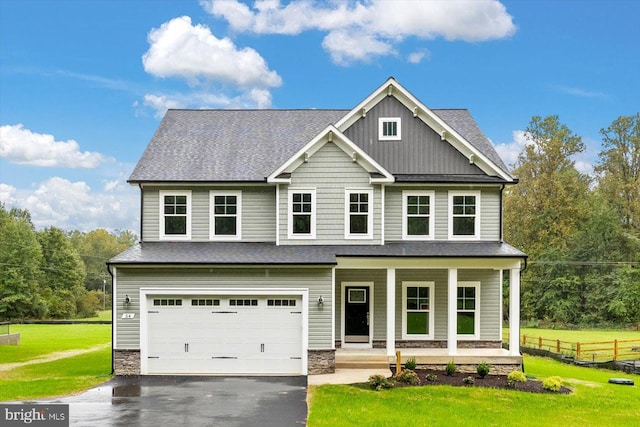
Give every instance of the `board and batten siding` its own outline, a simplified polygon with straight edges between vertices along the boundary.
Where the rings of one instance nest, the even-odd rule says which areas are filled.
[[[309,349],[328,349],[333,348],[331,328],[331,307],[333,303],[331,296],[332,273],[330,268],[211,268],[137,268],[117,267],[117,296],[115,316],[116,320],[116,349],[140,349],[140,288],[177,288],[175,296],[180,296],[179,288],[201,288],[205,291],[217,288],[307,288],[309,292]],[[125,308],[122,303],[125,294],[132,298],[129,306]],[[122,313],[135,313],[134,319],[122,319]],[[321,295],[324,300],[324,306],[319,306],[317,302]]]
[[[402,240],[402,192],[407,190],[414,191],[435,191],[432,211],[435,216],[434,221],[434,240],[448,240],[448,226],[449,204],[448,194],[449,190],[460,191],[481,191],[480,210],[480,224],[481,240],[500,241],[500,224],[501,218],[500,189],[495,187],[473,187],[458,186],[449,188],[438,186],[404,186],[386,185],[385,190],[385,241],[397,241]]]
[[[275,186],[264,186],[232,187],[225,186],[221,187],[182,187],[178,190],[191,190],[192,194],[191,229],[192,241],[208,241],[210,234],[210,191],[242,191],[242,241],[253,242],[274,242],[276,218],[275,207]],[[169,191],[175,188],[161,187],[163,188],[145,187],[143,191],[143,222],[142,229],[144,241],[159,241],[160,208],[159,190]]]
[[[280,221],[280,244],[310,245],[331,244],[379,244],[381,240],[381,190],[379,185],[370,185],[370,174],[356,163],[339,148],[335,144],[328,142],[304,163],[291,174],[291,185],[281,185],[279,197]],[[373,227],[373,239],[345,239],[345,189],[373,189],[373,213],[372,217]],[[288,230],[289,214],[288,197],[289,189],[315,189],[316,199],[315,203],[316,209],[316,239],[299,238],[293,239],[288,239]]]

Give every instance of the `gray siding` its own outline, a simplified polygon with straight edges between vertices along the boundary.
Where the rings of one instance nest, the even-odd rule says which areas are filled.
[[[236,187],[223,186],[219,187],[199,187],[181,188],[178,190],[192,190],[192,198],[191,232],[193,241],[209,241],[210,225],[210,190],[221,191],[242,191],[242,240],[253,242],[270,242],[275,241],[275,187],[266,186]],[[143,241],[159,241],[160,208],[159,203],[159,191],[173,189],[169,187],[155,188],[145,187],[143,191]]]
[[[216,268],[183,268],[147,269],[125,268],[119,267],[117,271],[117,296],[115,317],[117,320],[115,349],[140,349],[140,307],[139,294],[140,288],[178,288],[183,287],[209,289],[216,287],[223,288],[309,288],[309,349],[328,349],[333,347],[331,329],[331,312],[330,308],[333,303],[331,299],[331,269],[311,268],[307,269],[295,268],[238,268],[234,269]],[[125,311],[122,302],[125,294],[131,296],[131,303]],[[135,319],[120,319],[124,311],[135,314]],[[318,296],[324,296],[324,307],[320,308],[317,303]]]
[[[438,240],[448,240],[448,221],[449,209],[448,190],[462,191],[466,190],[475,191],[479,188],[475,188],[459,186],[450,188],[427,186],[413,186],[409,187],[395,186],[385,186],[385,240],[390,241],[402,240],[402,190],[414,190],[435,191],[434,222],[435,233],[434,238]],[[501,217],[500,190],[496,188],[485,187],[480,189],[481,193],[480,206],[481,204],[480,221],[481,240],[500,241],[500,223]]]
[[[477,166],[469,164],[468,159],[446,142],[420,119],[413,117],[413,112],[409,110],[394,97],[386,97],[343,133],[368,153],[386,169],[395,174],[469,174],[486,175]],[[378,122],[379,117],[401,117],[401,141],[378,141]]]
[[[369,173],[356,163],[333,143],[327,143],[310,158],[308,162],[301,165],[292,173],[290,185],[282,185],[280,189],[280,244],[312,245],[317,244],[379,244],[381,240],[381,191],[379,185],[371,185]],[[289,188],[314,188],[316,192],[316,239],[288,239],[288,194]],[[345,239],[345,189],[373,189],[373,239]]]
[[[501,308],[500,289],[501,285],[500,276],[500,271],[488,270],[458,270],[458,281],[480,281],[480,340],[501,340],[500,331],[501,320],[500,315]]]

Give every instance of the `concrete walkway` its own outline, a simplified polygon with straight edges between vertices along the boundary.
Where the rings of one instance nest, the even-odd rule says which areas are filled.
[[[331,374],[313,375],[309,375],[307,378],[308,385],[339,384],[345,384],[362,383],[367,382],[370,375],[379,374],[389,377],[393,374],[389,369],[377,368],[379,369],[336,369],[336,372]]]

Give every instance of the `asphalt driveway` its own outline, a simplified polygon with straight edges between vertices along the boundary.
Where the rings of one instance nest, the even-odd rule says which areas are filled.
[[[207,426],[276,426],[281,427],[306,425],[307,412],[306,397],[307,377],[195,377],[173,376],[142,376],[138,377],[117,377],[100,386],[76,396],[46,401],[46,403],[68,403],[70,407],[70,426],[125,426],[129,427],[144,426],[154,427]]]

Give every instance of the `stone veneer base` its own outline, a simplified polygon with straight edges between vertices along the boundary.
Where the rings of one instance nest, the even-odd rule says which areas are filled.
[[[113,350],[114,372],[115,375],[140,375],[140,350]]]
[[[335,372],[335,350],[308,350],[308,375],[313,375],[333,373]]]

